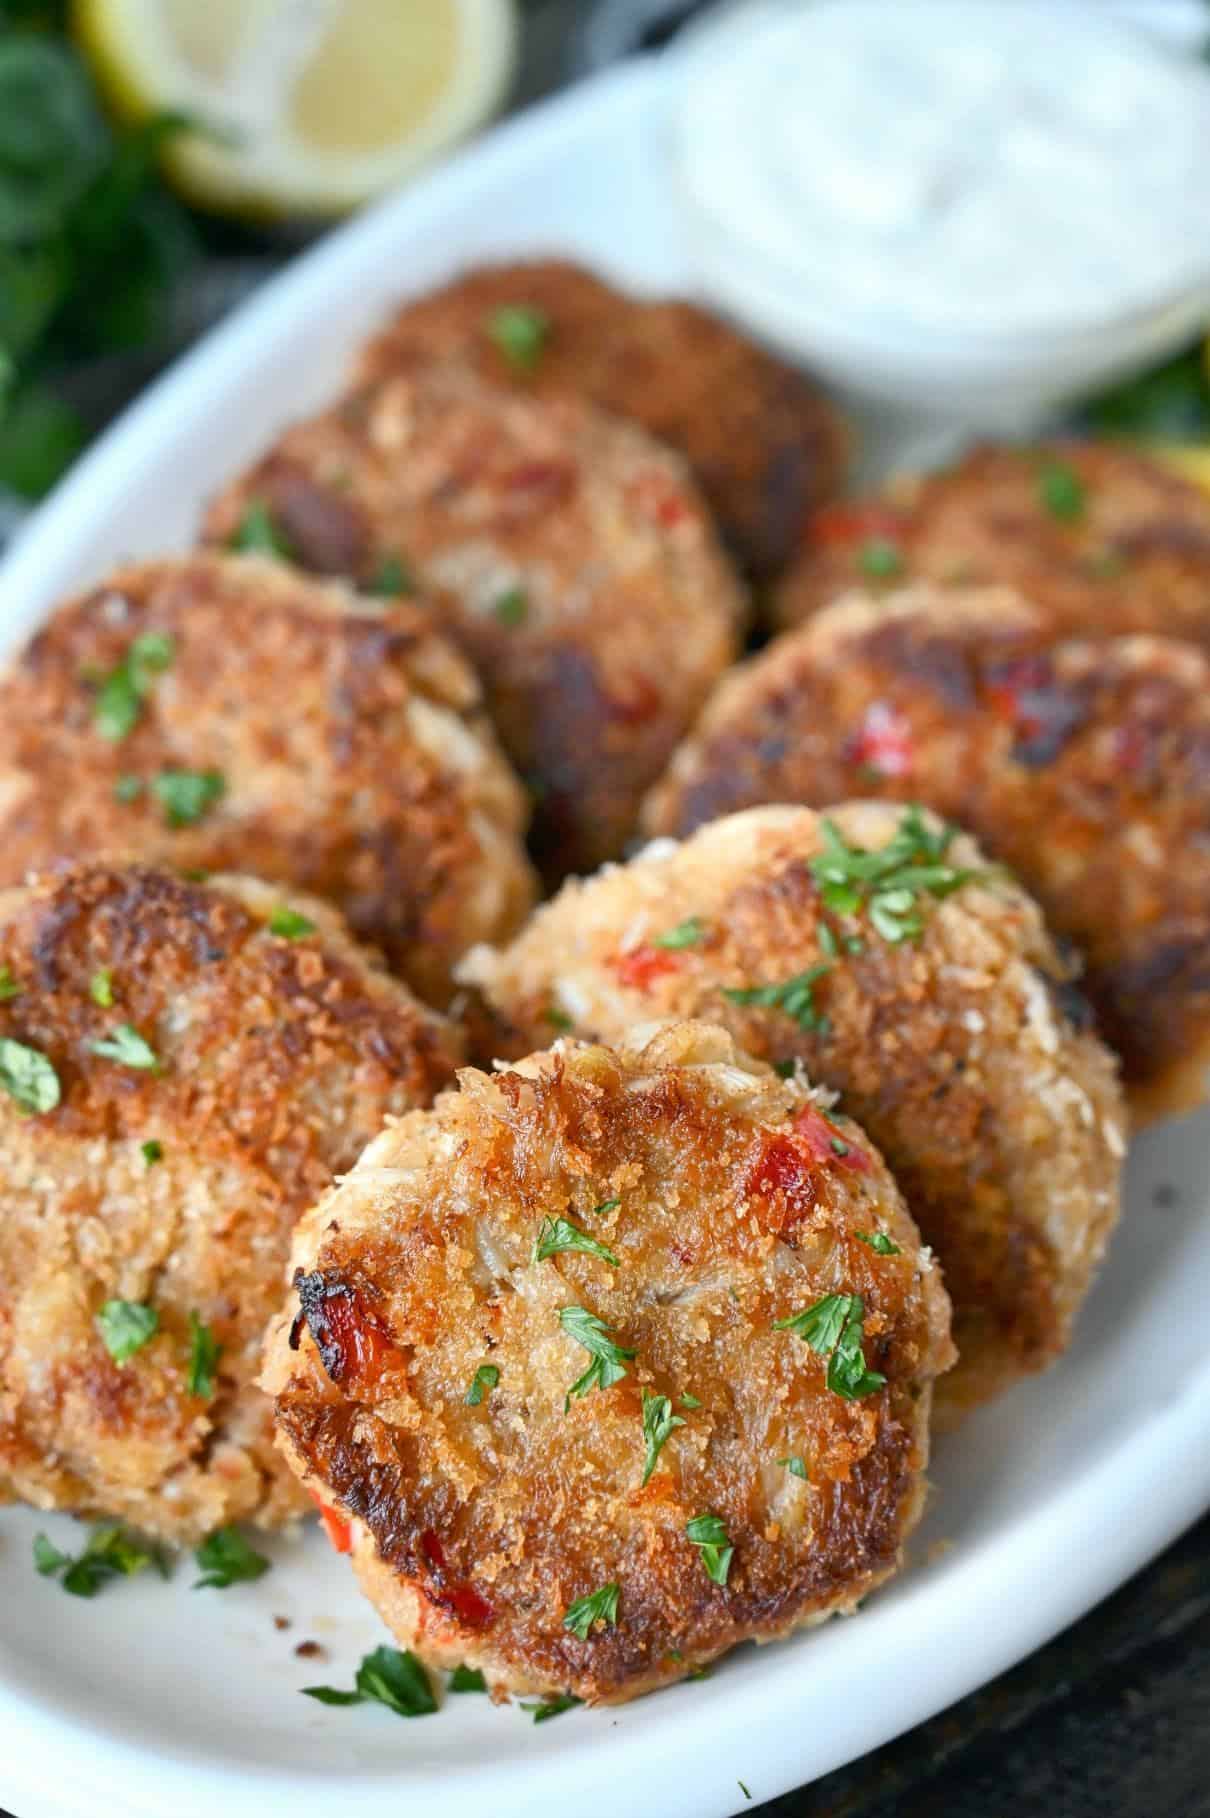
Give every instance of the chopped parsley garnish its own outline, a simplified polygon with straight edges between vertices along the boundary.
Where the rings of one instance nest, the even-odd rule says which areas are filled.
[[[821,950],[831,958],[835,957],[838,952],[838,942],[835,934],[827,923],[821,921],[817,930],[817,936]]]
[[[147,1304],[118,1299],[110,1299],[103,1304],[95,1319],[108,1352],[116,1363],[123,1364],[147,1344],[158,1330],[159,1320],[157,1311]]]
[[[830,962],[821,962],[783,982],[745,988],[724,988],[723,994],[728,1000],[741,1006],[779,1009],[794,1020],[805,1031],[826,1034],[830,1026],[827,1018],[818,1011],[813,998],[814,987],[831,969]]]
[[[582,1397],[595,1388],[605,1390],[628,1375],[624,1362],[633,1359],[636,1353],[633,1349],[618,1345],[609,1336],[607,1327],[601,1319],[580,1306],[571,1305],[559,1309],[559,1321],[564,1331],[591,1354],[592,1361],[583,1374],[573,1383],[565,1396],[564,1410],[569,1411],[571,1397]]]
[[[173,660],[173,645],[171,639],[162,633],[151,632],[135,637],[122,661],[101,681],[94,709],[94,722],[100,735],[116,744],[133,730],[141,714],[143,701],[150,692],[155,676],[168,668]]]
[[[887,537],[870,537],[860,547],[858,553],[858,565],[862,573],[871,578],[879,579],[890,578],[900,574],[904,566],[902,553],[897,544]]]
[[[225,795],[226,785],[225,779],[220,772],[165,769],[152,778],[151,789],[164,812],[169,827],[180,828],[197,822]]]
[[[817,1355],[828,1358],[827,1385],[831,1391],[848,1400],[860,1399],[876,1392],[885,1385],[885,1375],[867,1370],[862,1347],[863,1337],[864,1303],[860,1295],[832,1293],[799,1313],[774,1322],[774,1329],[791,1331],[806,1342]]]
[[[900,1247],[884,1232],[877,1230],[870,1232],[856,1231],[855,1236],[879,1255],[898,1255],[902,1253]]]
[[[704,1512],[691,1519],[686,1525],[686,1534],[691,1543],[700,1549],[702,1563],[708,1577],[721,1587],[726,1585],[734,1551],[728,1537],[725,1525],[721,1517],[712,1512]]]
[[[737,1783],[746,1800],[751,1800],[752,1796],[750,1791],[746,1784],[741,1779],[737,1779]]]
[[[593,1208],[593,1215],[597,1216],[605,1214],[618,1208],[621,1203],[621,1198],[613,1197],[601,1202]]]
[[[125,773],[114,782],[113,793],[115,799],[124,804],[130,804],[137,800],[143,791],[143,783],[141,778],[131,773]]]
[[[701,1408],[702,1404],[699,1398],[690,1393],[686,1392],[679,1397],[682,1406],[691,1410],[696,1410]]]
[[[947,826],[934,833],[927,825],[917,805],[906,808],[894,834],[884,848],[872,850],[850,845],[833,820],[823,820],[824,850],[808,861],[827,908],[848,915],[865,908],[876,931],[891,944],[917,938],[924,928],[918,905],[922,892],[941,900],[979,874],[945,864],[945,855],[957,829]]]
[[[94,1004],[104,1008],[112,1007],[114,1001],[111,969],[102,968],[92,975],[89,987],[89,994]]]
[[[190,1394],[210,1399],[215,1391],[215,1376],[223,1348],[215,1338],[209,1326],[200,1320],[195,1311],[189,1315],[190,1333],[190,1356],[187,1375],[187,1387]]]
[[[538,1724],[549,1720],[580,1704],[581,1700],[570,1694],[559,1694],[546,1701],[530,1703],[521,1702],[520,1709],[528,1713],[532,1713],[534,1723]]]
[[[94,1039],[89,1045],[91,1052],[99,1056],[111,1059],[132,1069],[156,1072],[160,1071],[160,1062],[155,1052],[143,1036],[130,1023],[123,1023],[116,1026],[108,1037]]]
[[[286,560],[293,559],[295,552],[289,539],[275,522],[267,506],[261,501],[253,499],[249,502],[239,523],[228,540],[228,548],[238,552],[263,554]]]
[[[410,1718],[434,1713],[438,1707],[426,1670],[414,1654],[382,1646],[363,1658],[355,1676],[355,1689],[344,1691],[324,1686],[302,1687],[303,1694],[327,1705],[353,1705],[365,1702],[378,1702],[401,1717]]]
[[[464,1399],[466,1405],[477,1406],[482,1404],[487,1393],[498,1385],[500,1374],[498,1366],[488,1363],[478,1366]]]
[[[59,1576],[63,1589],[76,1596],[91,1598],[112,1578],[133,1576],[149,1564],[155,1563],[164,1576],[168,1576],[168,1563],[158,1549],[146,1547],[119,1524],[108,1524],[93,1531],[80,1554],[74,1557],[59,1551],[42,1532],[34,1538],[33,1551],[35,1568],[42,1576]]]
[[[308,918],[297,911],[287,906],[280,906],[273,911],[268,923],[269,930],[273,935],[289,940],[302,938],[315,932],[316,925]]]
[[[513,587],[498,595],[493,604],[494,615],[501,624],[511,627],[519,626],[527,618],[529,604],[526,592],[521,587]]]
[[[503,306],[494,311],[487,322],[487,331],[491,340],[508,364],[517,372],[528,373],[536,370],[550,331],[550,320],[545,312],[531,305],[517,304]]]
[[[376,596],[396,597],[415,593],[415,583],[410,571],[395,553],[384,555],[375,574],[366,584],[366,591]]]
[[[41,1051],[11,1038],[0,1038],[0,1087],[26,1112],[37,1114],[48,1112],[60,1104],[61,1086],[56,1070],[50,1061]]]
[[[652,944],[658,948],[677,950],[688,948],[700,943],[707,931],[706,926],[700,918],[691,916],[659,936],[655,937]]]
[[[606,1583],[595,1591],[576,1600],[567,1608],[562,1626],[586,1642],[595,1623],[601,1620],[608,1625],[616,1624],[620,1590],[618,1583]]]
[[[644,1387],[642,1391],[642,1428],[646,1446],[646,1457],[640,1485],[646,1485],[655,1470],[661,1449],[675,1429],[685,1425],[683,1418],[673,1413],[670,1398],[652,1394]]]
[[[191,1588],[227,1588],[236,1583],[256,1581],[270,1569],[270,1561],[254,1549],[235,1528],[227,1526],[214,1531],[195,1550],[195,1561],[204,1574]]]
[[[486,1693],[487,1687],[483,1672],[460,1664],[454,1668],[447,1680],[447,1689],[452,1693]]]
[[[3,964],[0,968],[0,1002],[10,1001],[20,995],[22,988],[12,975],[8,966]]]
[[[1052,517],[1065,522],[1074,522],[1083,515],[1086,503],[1085,487],[1078,474],[1069,465],[1059,462],[1046,462],[1039,469],[1037,479],[1038,494],[1042,504]]]
[[[793,1059],[786,1059],[773,1062],[773,1070],[778,1077],[784,1080],[790,1080],[795,1077],[799,1063]]]
[[[602,1261],[612,1268],[620,1267],[619,1260],[609,1248],[562,1217],[555,1218],[547,1217],[543,1221],[534,1245],[532,1260],[538,1262],[563,1252],[572,1251],[582,1252]]]
[[[150,1167],[162,1161],[164,1152],[162,1143],[156,1139],[151,1139],[141,1144],[141,1151],[145,1164]]]
[[[542,1019],[552,1027],[562,1032],[570,1032],[574,1026],[572,1019],[564,1012],[556,1006],[548,1005],[542,1014]]]
[[[777,1460],[778,1465],[786,1469],[791,1475],[804,1481],[809,1481],[808,1471],[804,1460],[801,1455],[789,1455]]]

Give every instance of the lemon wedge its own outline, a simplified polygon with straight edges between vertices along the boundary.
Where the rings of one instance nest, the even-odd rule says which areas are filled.
[[[182,111],[206,129],[171,137],[164,151],[165,175],[185,198],[214,211],[264,218],[340,214],[399,182],[482,123],[499,105],[513,72],[518,32],[513,0],[74,0],[71,26],[109,104],[120,118],[134,125],[161,110]]]

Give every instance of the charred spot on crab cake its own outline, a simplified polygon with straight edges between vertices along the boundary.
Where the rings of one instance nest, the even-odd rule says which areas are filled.
[[[294,1223],[392,1115],[426,1103],[451,1078],[460,1053],[456,1033],[352,941],[341,918],[325,904],[231,875],[196,884],[146,867],[96,863],[0,895],[0,1252],[0,1498],[116,1518],[170,1541],[191,1542],[236,1519],[275,1527],[307,1506],[273,1445],[271,1406],[254,1384],[265,1326],[280,1300]]]
[[[1074,982],[1030,898],[992,867],[972,841],[917,810],[857,802],[819,816],[804,808],[768,807],[713,822],[679,845],[660,840],[627,864],[567,885],[504,950],[474,949],[461,964],[462,982],[478,988],[493,1018],[492,1052],[526,1052],[558,1016],[582,1039],[614,1041],[638,1023],[663,1018],[704,1017],[720,1023],[753,1055],[832,1087],[886,1157],[923,1237],[937,1252],[953,1304],[959,1363],[938,1385],[934,1412],[947,1421],[1051,1362],[1062,1350],[1118,1212],[1124,1117],[1113,1059],[1091,1032]]]
[[[458,365],[420,365],[284,433],[270,452],[215,499],[206,519],[206,538],[225,544],[259,511],[279,528],[285,549],[304,565],[347,573],[364,587],[408,586],[476,668],[499,736],[534,798],[534,853],[553,880],[617,854],[632,833],[641,795],[659,774],[713,683],[736,654],[744,598],[683,462],[639,430],[573,397],[541,398],[500,390]],[[360,526],[358,536],[334,534],[333,512]]]
[[[936,590],[922,587],[879,601],[854,596],[821,613],[722,684],[645,808],[649,831],[682,833],[720,813],[763,802],[797,802],[819,807],[857,795],[924,803],[973,833],[992,859],[1008,864],[1039,903],[1054,934],[1071,942],[1084,961],[1083,983],[1103,1036],[1120,1057],[1134,1115],[1141,1119],[1194,1107],[1205,1099],[1210,1052],[1210,658],[1191,644],[1154,637],[1053,641],[1045,614],[1004,589]]]
[[[533,880],[523,850],[525,800],[486,719],[474,675],[412,604],[362,598],[262,558],[193,554],[118,568],[98,586],[60,608],[33,637],[0,683],[0,881],[13,883],[56,860],[116,851],[186,870],[243,870],[326,896],[420,993],[440,1006],[448,1002],[452,962],[471,943],[515,930],[533,899]]]
[[[581,395],[640,426],[686,457],[740,566],[759,582],[777,574],[793,552],[813,511],[841,491],[848,454],[849,434],[835,406],[808,376],[778,360],[721,319],[686,301],[641,299],[620,292],[580,266],[551,260],[471,269],[438,291],[407,301],[361,351],[353,371],[355,384],[377,383],[427,358],[467,359],[489,380],[542,396]]]
[[[772,1637],[849,1608],[893,1571],[923,1502],[932,1379],[951,1362],[947,1295],[884,1164],[860,1128],[830,1111],[800,1080],[783,1081],[712,1026],[685,1022],[629,1038],[614,1049],[565,1043],[493,1076],[467,1070],[430,1112],[400,1119],[298,1228],[294,1293],[269,1338],[264,1383],[275,1396],[279,1441],[300,1478],[349,1526],[362,1585],[401,1642],[435,1665],[469,1663],[498,1691],[566,1692],[593,1702],[622,1699],[678,1678],[743,1639]]]

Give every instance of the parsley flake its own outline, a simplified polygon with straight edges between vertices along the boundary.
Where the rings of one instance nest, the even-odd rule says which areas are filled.
[[[131,1577],[153,1562],[165,1577],[169,1571],[166,1559],[158,1550],[144,1545],[119,1524],[108,1524],[93,1530],[80,1554],[74,1557],[59,1551],[42,1532],[35,1537],[33,1549],[34,1566],[41,1576],[60,1576],[61,1587],[72,1595],[88,1598],[95,1596],[106,1582],[118,1577]]]
[[[499,595],[493,603],[493,612],[498,621],[505,626],[516,627],[523,623],[528,613],[529,603],[527,593],[521,587],[512,587]]]
[[[579,1306],[571,1305],[559,1309],[559,1321],[564,1331],[591,1354],[592,1361],[583,1374],[573,1383],[565,1396],[564,1411],[569,1411],[571,1397],[582,1397],[595,1388],[605,1390],[626,1376],[625,1360],[632,1360],[636,1354],[633,1349],[618,1345],[608,1336],[608,1328],[600,1318]]]
[[[143,702],[150,692],[155,677],[169,667],[173,659],[172,640],[163,633],[149,632],[134,638],[125,657],[100,682],[94,709],[94,723],[101,736],[112,742],[121,742],[133,729],[141,715]]]
[[[745,988],[724,988],[723,994],[728,1000],[741,1006],[779,1009],[794,1020],[804,1031],[826,1034],[829,1028],[828,1019],[819,1012],[814,1002],[814,987],[831,969],[830,962],[819,962],[784,982]]]
[[[116,1298],[105,1301],[96,1316],[96,1322],[111,1358],[118,1364],[123,1364],[147,1344],[157,1331],[159,1324],[158,1312],[150,1305]]]
[[[793,1476],[804,1481],[809,1481],[808,1471],[804,1460],[801,1455],[789,1455],[776,1461],[780,1467],[784,1468]]]
[[[671,950],[679,950],[691,947],[701,942],[707,931],[705,923],[699,917],[691,916],[664,933],[655,937],[652,944],[656,947]]]
[[[234,1583],[256,1581],[270,1569],[270,1561],[254,1549],[234,1527],[223,1527],[210,1534],[195,1550],[195,1561],[204,1574],[191,1588],[228,1588]]]
[[[112,1007],[114,1001],[111,969],[102,968],[92,975],[89,987],[89,994],[94,1004],[104,1008]]]
[[[568,1607],[563,1620],[563,1627],[573,1633],[582,1641],[587,1641],[594,1625],[599,1621],[611,1626],[616,1624],[621,1587],[616,1583],[608,1583],[601,1586],[595,1591],[576,1600]]]
[[[572,1019],[566,1013],[556,1006],[550,1004],[542,1013],[542,1019],[552,1027],[561,1032],[570,1032],[574,1026]]]
[[[487,1393],[498,1385],[500,1373],[498,1366],[488,1363],[478,1366],[464,1399],[466,1406],[478,1406],[482,1404]]]
[[[863,1339],[864,1303],[860,1295],[832,1293],[824,1297],[807,1309],[774,1323],[774,1329],[791,1331],[806,1342],[817,1355],[828,1358],[827,1387],[846,1400],[861,1399],[884,1387],[886,1376],[867,1369],[862,1348]]]
[[[900,1247],[884,1232],[877,1230],[872,1232],[857,1231],[855,1234],[859,1240],[868,1246],[876,1253],[882,1255],[898,1255],[902,1253]]]
[[[533,1248],[532,1259],[535,1263],[567,1251],[582,1252],[602,1261],[612,1268],[620,1267],[618,1257],[606,1246],[563,1217],[553,1218],[547,1217],[543,1221]]]
[[[273,911],[268,923],[269,932],[276,936],[289,940],[302,938],[315,932],[316,926],[310,919],[288,906],[280,906]]]
[[[527,1713],[532,1713],[534,1723],[538,1724],[549,1720],[580,1704],[581,1700],[570,1694],[559,1694],[546,1701],[528,1703],[522,1702],[519,1708]]]
[[[1046,462],[1040,467],[1037,478],[1038,494],[1041,502],[1051,516],[1063,522],[1073,522],[1082,517],[1086,504],[1086,492],[1083,482],[1073,468],[1063,462]]]
[[[222,1349],[209,1326],[201,1321],[196,1312],[191,1312],[189,1317],[190,1333],[190,1356],[187,1374],[187,1387],[190,1394],[209,1399],[213,1397],[215,1390],[215,1376]]]
[[[383,557],[375,574],[365,585],[365,590],[373,595],[387,597],[397,597],[415,593],[415,584],[411,572],[397,554],[389,553]]]
[[[303,1694],[327,1705],[351,1705],[367,1702],[378,1702],[401,1717],[410,1718],[434,1713],[438,1707],[426,1670],[414,1654],[382,1646],[363,1658],[355,1676],[355,1689],[346,1691],[324,1686],[302,1687]]]
[[[691,1410],[696,1410],[701,1408],[702,1402],[693,1394],[686,1392],[679,1397],[682,1406]]]
[[[461,1664],[453,1669],[447,1681],[447,1689],[452,1693],[486,1693],[487,1687],[483,1672]]]
[[[0,969],[0,1002],[10,1001],[20,995],[22,988],[12,975],[10,968],[4,964]]]
[[[902,552],[895,542],[885,537],[871,537],[862,544],[858,552],[858,566],[863,574],[874,579],[885,579],[894,577],[902,573],[904,566]]]
[[[593,1216],[603,1215],[616,1209],[621,1205],[621,1198],[613,1197],[605,1200],[596,1205],[593,1209]]]
[[[891,944],[918,938],[924,928],[918,904],[922,893],[941,900],[980,874],[951,866],[944,859],[957,829],[946,826],[935,832],[928,827],[918,805],[906,807],[895,832],[884,848],[872,850],[850,845],[832,819],[823,820],[824,850],[808,861],[827,908],[848,915],[865,908],[876,931]]]
[[[642,1391],[642,1428],[646,1446],[646,1457],[640,1486],[646,1485],[655,1470],[661,1449],[674,1430],[685,1425],[684,1418],[673,1413],[670,1398],[652,1394],[644,1387]]]
[[[108,1037],[94,1039],[89,1045],[90,1051],[98,1056],[111,1059],[134,1070],[156,1072],[160,1071],[160,1062],[155,1052],[143,1036],[128,1022],[116,1026]]]
[[[39,1050],[11,1038],[0,1038],[0,1088],[7,1092],[22,1110],[32,1114],[41,1114],[53,1109],[60,1103],[61,1087],[57,1072],[48,1058]]]
[[[261,554],[285,560],[293,560],[295,553],[291,541],[275,522],[268,508],[262,501],[253,499],[249,502],[239,523],[228,539],[228,547],[235,552]]]
[[[487,323],[487,332],[492,342],[509,366],[518,373],[531,373],[536,369],[550,333],[550,319],[544,311],[531,305],[516,304],[502,306],[493,312]]]
[[[151,789],[164,812],[168,826],[178,828],[197,823],[222,798],[226,790],[225,778],[217,771],[194,771],[182,769],[165,769],[152,778]]]
[[[734,1552],[722,1518],[712,1512],[704,1512],[691,1519],[686,1526],[686,1534],[690,1542],[700,1549],[701,1560],[708,1577],[721,1587],[726,1585]]]
[[[146,1166],[150,1167],[162,1161],[164,1152],[162,1143],[156,1139],[151,1139],[141,1144],[141,1152]]]

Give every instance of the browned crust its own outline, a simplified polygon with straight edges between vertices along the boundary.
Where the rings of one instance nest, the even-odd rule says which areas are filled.
[[[265,1323],[279,1296],[295,1220],[393,1114],[427,1102],[451,1075],[459,1054],[455,1033],[355,945],[333,911],[307,897],[288,899],[317,931],[288,941],[266,929],[282,895],[264,884],[227,876],[199,886],[147,868],[94,865],[0,896],[0,976],[17,989],[0,1004],[0,1036],[35,1048],[54,1065],[62,1095],[57,1108],[33,1117],[0,1095],[3,1188],[0,1201],[0,1496],[127,1519],[148,1532],[187,1541],[236,1518],[275,1525],[303,1506],[272,1447],[268,1407],[253,1383]],[[94,1318],[111,1297],[154,1305],[159,1332],[125,1364],[112,1360]],[[189,1392],[190,1314],[196,1314],[223,1347],[214,1399]],[[121,1023],[138,1030],[160,1061],[157,1071],[131,1069],[91,1048]],[[113,1005],[94,1002],[93,980],[108,973]],[[149,1165],[141,1145],[151,1140],[163,1153]]]
[[[980,446],[945,471],[895,481],[884,496],[821,512],[806,535],[802,553],[778,592],[777,613],[782,626],[801,622],[855,586],[878,587],[862,569],[862,551],[872,536],[891,542],[900,555],[899,567],[880,585],[884,591],[908,583],[963,587],[999,582],[1019,588],[1059,635],[1092,636],[1150,633],[1210,644],[1210,497],[1160,461],[1119,444],[1063,442],[1032,448]],[[1045,471],[1057,464],[1075,474],[1083,491],[1082,507],[1070,516],[1057,515],[1044,501]]]
[[[428,592],[430,610],[475,666],[504,746],[535,797],[534,850],[549,877],[589,867],[620,850],[632,831],[642,792],[659,773],[707,692],[735,654],[743,599],[683,463],[640,431],[572,398],[539,399],[502,391],[459,366],[425,364],[286,431],[266,456],[218,496],[205,519],[206,540],[223,543],[235,532],[251,500],[266,506],[302,563],[370,583],[386,559],[401,559]]]
[[[475,678],[412,605],[377,602],[308,580],[279,562],[197,554],[122,568],[64,607],[33,637],[0,684],[0,883],[57,860],[114,851],[191,870],[242,869],[327,896],[418,990],[437,1004],[447,1002],[452,961],[474,940],[515,929],[532,900],[533,884],[521,847],[524,801],[481,710]],[[136,726],[116,743],[100,734],[95,718],[99,682],[127,658],[136,638],[153,631],[171,639],[172,663],[150,685]],[[194,825],[173,829],[147,782],[164,770],[219,771],[226,791]],[[132,802],[114,795],[123,777],[143,785]]]
[[[621,293],[582,267],[556,259],[472,269],[434,293],[406,302],[360,352],[353,374],[355,384],[378,383],[422,359],[464,358],[493,383],[515,385],[534,395],[578,394],[635,423],[686,457],[739,565],[760,582],[774,577],[789,559],[813,511],[840,492],[850,437],[838,411],[811,379],[771,355],[718,317],[682,300],[647,300]],[[547,324],[546,337],[532,371],[508,362],[490,331],[497,310],[517,307],[539,311]]]
[[[321,1332],[333,1379],[294,1296],[268,1345],[265,1382],[275,1395],[279,1436],[296,1471],[356,1524],[367,1587],[402,1640],[436,1663],[468,1660],[505,1690],[568,1689],[592,1701],[624,1698],[670,1680],[741,1639],[775,1635],[852,1604],[892,1570],[921,1502],[930,1382],[951,1358],[946,1298],[883,1164],[852,1124],[840,1123],[848,1157],[809,1157],[796,1117],[829,1129],[802,1089],[743,1059],[720,1031],[689,1023],[612,1051],[571,1047],[494,1078],[465,1071],[459,1092],[387,1133],[299,1230],[294,1259],[300,1287],[320,1276]],[[840,1287],[866,1297],[866,1362],[889,1378],[885,1390],[848,1402],[824,1386],[824,1365],[804,1343],[771,1324]],[[558,1326],[560,1305],[592,1309],[638,1354],[626,1379],[563,1404],[589,1357]],[[640,1389],[698,1396],[644,1488]],[[619,1268],[573,1252],[535,1263],[531,1252],[544,1216],[569,1216],[615,1250]],[[684,1531],[687,1520],[708,1508],[724,1516],[736,1553],[725,1589],[711,1582]],[[610,1581],[621,1585],[621,1618],[581,1643],[562,1626],[571,1600]],[[478,1408],[464,1400],[477,1366],[490,1358],[500,1378]],[[881,1257],[854,1236],[874,1223],[892,1232],[902,1254]],[[775,1460],[791,1450],[809,1459],[810,1485],[791,1477]]]
[[[1086,987],[1106,1040],[1122,1056],[1125,1080],[1143,1114],[1190,1108],[1204,1097],[1210,1019],[1210,663],[1193,646],[1156,638],[1051,643],[1046,614],[1003,592],[921,589],[879,603],[857,599],[838,605],[782,639],[722,686],[646,808],[648,829],[680,834],[722,812],[770,800],[821,805],[855,795],[922,801],[974,833],[992,856],[1010,865],[1040,903],[1054,932],[1074,942],[1086,960]]]

